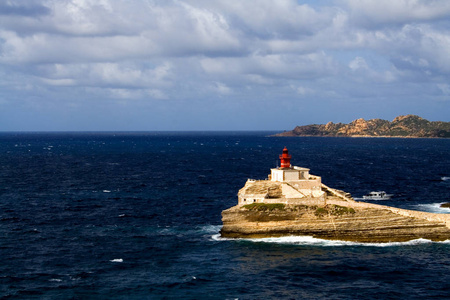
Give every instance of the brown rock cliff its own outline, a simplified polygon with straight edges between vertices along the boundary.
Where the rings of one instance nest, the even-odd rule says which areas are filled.
[[[353,121],[348,124],[328,122],[327,124],[317,124],[302,126],[298,126],[293,130],[277,134],[274,136],[326,136],[357,137],[361,136],[386,137],[431,137],[450,138],[450,122],[432,122],[415,115],[397,116],[392,122],[386,120],[378,119],[365,120],[361,118]]]
[[[421,238],[439,241],[450,239],[450,223],[446,225],[450,220],[450,215],[434,218],[434,214],[410,211],[385,207],[380,205],[365,203],[352,203],[345,201],[334,201],[335,204],[328,204],[322,207],[311,205],[282,205],[274,210],[249,208],[236,206],[222,212],[223,227],[220,234],[224,237],[237,238],[258,238],[294,235],[301,236],[311,236],[324,239],[366,242],[401,242]]]

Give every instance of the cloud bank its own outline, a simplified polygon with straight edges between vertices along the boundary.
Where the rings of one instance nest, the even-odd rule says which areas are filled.
[[[333,121],[347,122],[360,117],[393,119],[397,114],[414,113],[433,120],[448,120],[450,99],[450,2],[445,0],[422,1],[416,0],[269,1],[143,0],[51,0],[15,1],[7,0],[0,8],[0,130],[151,130],[288,129],[296,125]]]

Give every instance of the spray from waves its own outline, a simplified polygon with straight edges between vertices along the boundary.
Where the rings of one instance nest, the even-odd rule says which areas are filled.
[[[439,213],[450,214],[450,208],[442,207],[440,207],[442,203],[443,204],[446,202],[439,202],[441,203],[424,204],[420,204],[414,205],[414,207],[421,211],[429,212],[434,213]]]
[[[353,199],[357,201],[380,201],[393,200],[392,198],[378,199],[366,199],[362,197],[354,197]]]
[[[434,243],[450,244],[450,239],[442,242],[434,242],[430,240],[422,238],[405,242],[374,243],[366,243],[345,241],[333,240],[328,240],[320,239],[309,236],[288,236],[284,237],[264,238],[247,238],[249,239],[241,238],[224,238],[219,235],[221,234],[212,235],[212,239],[218,241],[246,241],[258,243],[270,243],[291,245],[308,246],[330,247],[343,246],[387,247],[398,246],[403,246],[418,245]]]
[[[206,225],[198,228],[198,230],[201,232],[199,233],[210,234],[218,233],[222,227],[222,225]]]

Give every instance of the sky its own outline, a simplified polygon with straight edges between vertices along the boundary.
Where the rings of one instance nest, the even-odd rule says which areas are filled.
[[[211,130],[290,130],[299,125],[347,122],[360,118],[393,120],[398,115],[415,114],[432,121],[450,121],[450,0],[328,0],[308,1],[280,0],[132,0],[2,0],[0,4],[0,131],[118,131]]]

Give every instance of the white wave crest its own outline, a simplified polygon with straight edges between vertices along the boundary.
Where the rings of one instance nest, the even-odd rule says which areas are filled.
[[[442,203],[423,204],[418,204],[413,207],[415,207],[419,210],[427,212],[436,213],[444,213],[449,214],[450,212],[450,208],[442,207],[439,206],[444,203],[446,202],[440,202]]]
[[[123,261],[124,260],[120,258],[118,259],[113,259],[109,261],[111,262],[118,263],[122,263]]]
[[[326,247],[345,246],[358,246],[381,247],[401,246],[412,245],[416,245],[432,243],[439,243],[450,244],[450,239],[442,242],[434,242],[430,240],[426,239],[417,239],[405,242],[398,242],[376,243],[369,243],[355,242],[335,240],[327,240],[315,238],[311,236],[288,236],[284,237],[262,238],[235,238],[237,239],[229,238],[222,238],[219,233],[212,236],[212,240],[221,241],[228,241],[235,240],[248,241],[258,243],[271,243],[293,245],[316,246]]]
[[[445,176],[441,177],[442,182],[443,181],[447,181],[450,180],[450,177],[446,176]]]
[[[218,233],[222,227],[222,225],[207,225],[200,227],[200,231],[203,233],[207,234]]]
[[[354,197],[353,199],[357,201],[384,201],[391,200],[394,198],[378,199],[366,199],[362,197]]]
[[[219,241],[232,240],[234,239],[230,239],[221,237],[220,233],[216,233],[218,234],[215,234],[211,236],[212,240]]]

